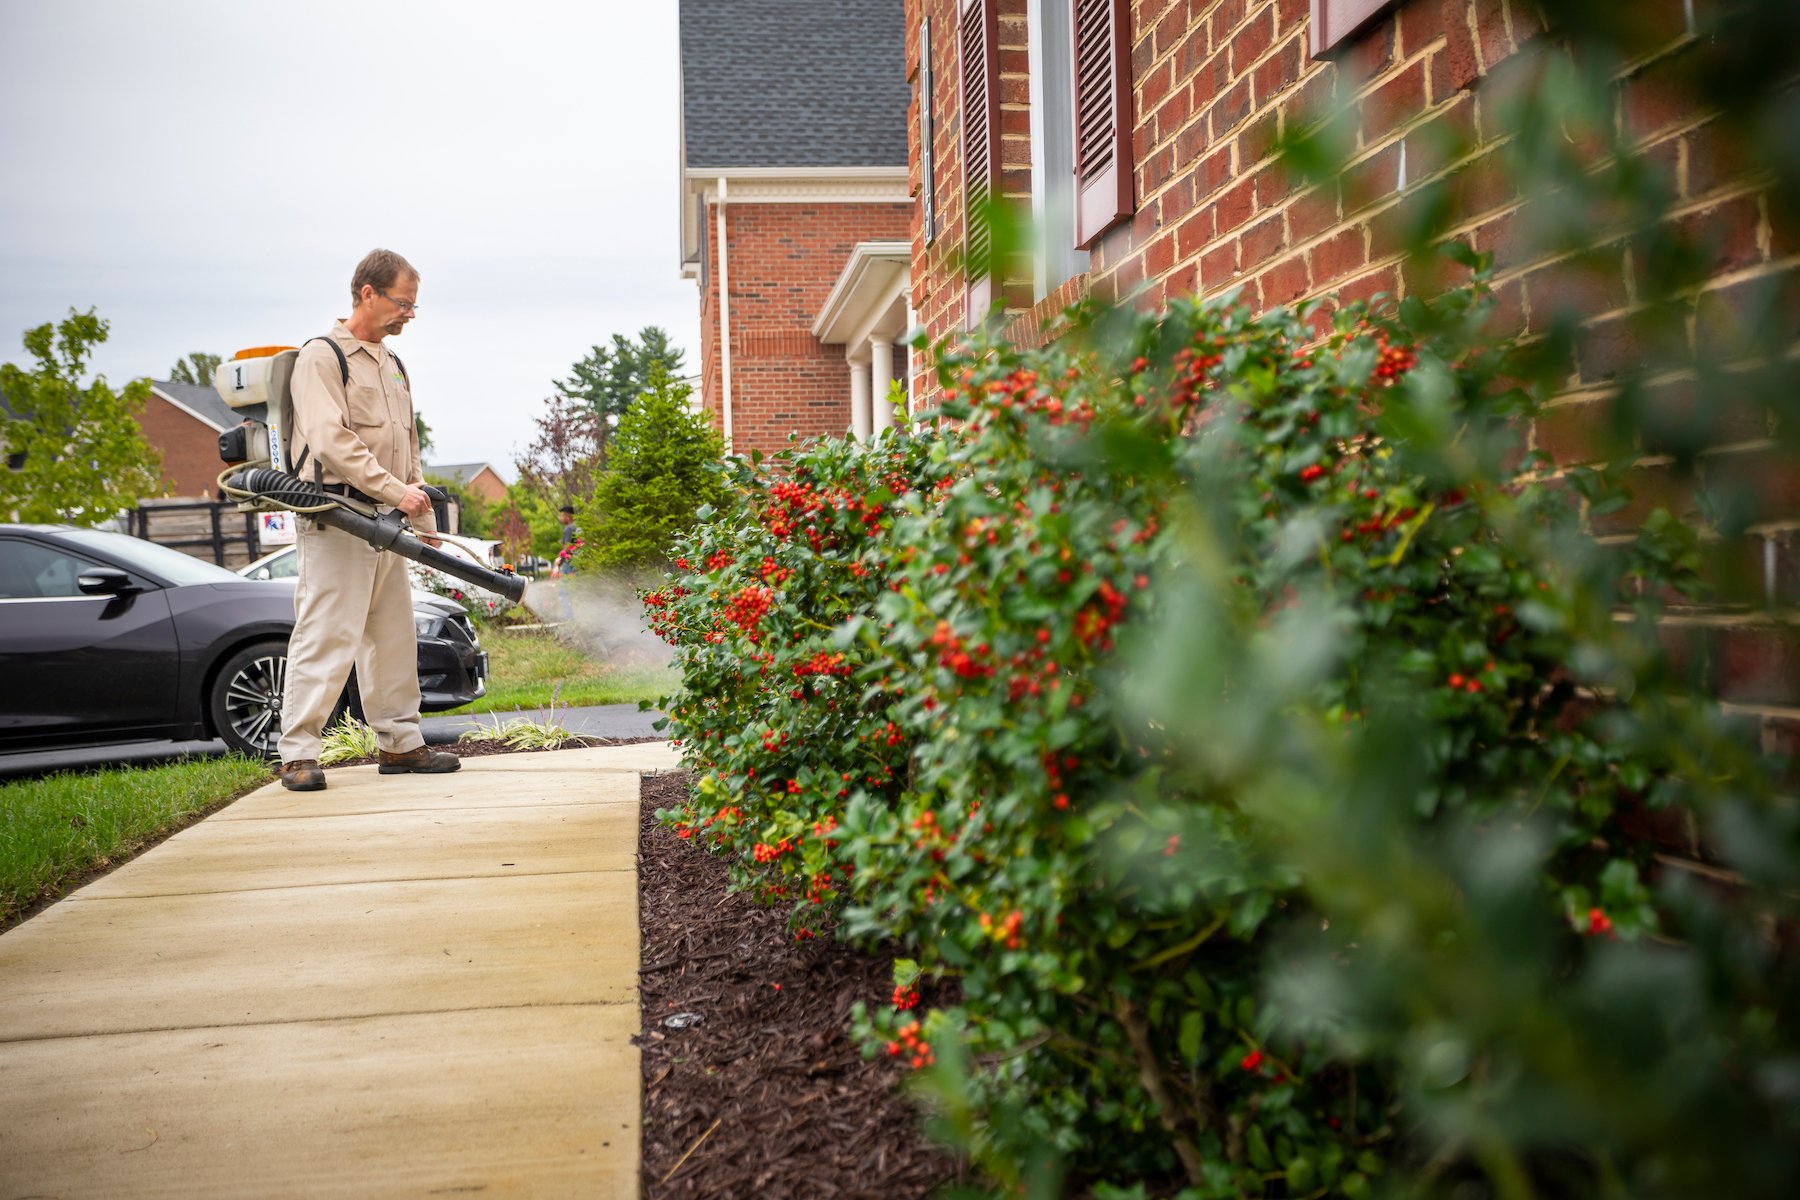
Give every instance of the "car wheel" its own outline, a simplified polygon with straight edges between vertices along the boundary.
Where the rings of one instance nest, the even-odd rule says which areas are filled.
[[[287,663],[285,643],[271,641],[252,644],[230,655],[217,672],[208,699],[208,709],[214,731],[235,751],[271,759],[276,758],[282,723],[281,713]]]

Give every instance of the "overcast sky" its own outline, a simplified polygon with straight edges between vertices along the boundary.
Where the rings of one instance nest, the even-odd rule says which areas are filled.
[[[95,365],[116,386],[136,377],[164,378],[181,355],[306,340],[349,311],[349,278],[360,255],[379,245],[402,252],[421,271],[420,316],[392,345],[408,366],[418,408],[433,430],[435,462],[493,461],[509,479],[552,385],[594,343],[656,323],[668,330],[695,370],[698,315],[694,283],[678,278],[678,43],[674,0],[541,0],[509,5],[458,0],[384,0],[354,5],[305,0],[0,0],[0,350],[0,360],[23,364],[22,331],[91,305],[112,327]]]

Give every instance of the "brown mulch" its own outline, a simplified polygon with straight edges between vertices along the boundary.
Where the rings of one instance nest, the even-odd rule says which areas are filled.
[[[689,777],[680,773],[643,778],[639,848],[643,1099],[642,1200],[685,1200],[704,1197],[915,1198],[958,1176],[957,1163],[920,1134],[917,1112],[899,1091],[903,1070],[887,1057],[865,1061],[846,1032],[851,1002],[885,1003],[892,993],[891,958],[862,953],[827,937],[797,943],[784,927],[785,912],[727,892],[725,864],[658,825],[653,811],[673,806],[685,796]],[[698,1014],[701,1020],[676,1029],[663,1023],[675,1014]]]

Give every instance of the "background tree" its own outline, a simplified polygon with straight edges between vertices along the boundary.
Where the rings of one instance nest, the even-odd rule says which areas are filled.
[[[0,441],[12,470],[0,470],[0,514],[17,521],[98,524],[159,490],[162,463],[134,418],[150,393],[148,380],[135,380],[116,394],[101,376],[83,384],[93,347],[107,340],[109,324],[90,310],[83,314],[72,309],[68,318],[54,325],[47,323],[24,332],[23,345],[36,364],[29,371],[10,363],[0,366],[0,394],[10,415],[0,410]]]
[[[540,482],[522,473],[520,480],[508,487],[505,504],[494,519],[490,536],[502,541],[509,561],[516,562],[529,554],[549,559],[560,549],[560,525],[556,512],[564,501],[551,499],[554,494]]]
[[[599,464],[598,423],[587,409],[563,395],[553,394],[545,399],[545,410],[535,420],[537,433],[525,452],[516,457],[515,464],[520,472],[520,484],[554,502],[551,509],[591,493],[592,480]]]
[[[691,387],[674,380],[659,366],[651,367],[650,387],[626,410],[615,432],[612,453],[590,499],[577,505],[576,519],[584,544],[575,557],[578,568],[588,570],[607,567],[655,565],[667,562],[675,539],[694,525],[702,506],[723,507],[730,496],[723,477],[716,469],[726,450],[719,434],[687,405]]]
[[[610,346],[594,345],[586,357],[572,365],[570,379],[553,381],[560,394],[584,405],[597,421],[595,433],[598,460],[604,465],[609,439],[628,407],[651,386],[653,372],[659,369],[670,378],[681,374],[685,352],[670,344],[668,333],[658,326],[645,326],[634,340],[618,334],[612,335]]]
[[[422,415],[415,412],[415,428],[417,436],[420,455],[423,457],[433,444],[429,427]]]
[[[202,352],[194,352],[182,359],[178,359],[169,372],[169,379],[175,382],[198,386],[212,386],[215,372],[223,361],[221,356]]]
[[[527,520],[513,500],[509,489],[509,499],[494,517],[490,536],[500,541],[504,560],[516,564],[531,552],[532,532]]]

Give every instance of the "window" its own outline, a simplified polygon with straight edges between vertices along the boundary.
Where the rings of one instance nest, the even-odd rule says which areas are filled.
[[[1318,58],[1326,54],[1383,8],[1387,6],[1388,0],[1311,0],[1310,35],[1311,57]]]
[[[959,23],[960,102],[964,196],[966,276],[965,323],[971,327],[982,322],[994,299],[994,278],[999,264],[992,262],[992,232],[986,219],[985,207],[995,196],[1000,164],[997,21],[996,0],[961,0]]]
[[[1087,249],[1107,228],[1133,212],[1129,19],[1126,0],[1075,0],[1073,39],[1073,94],[1075,205],[1075,245]]]
[[[0,539],[0,599],[24,599],[73,597],[82,595],[76,583],[77,576],[92,565],[83,559],[38,543],[12,539]]]
[[[1039,301],[1068,279],[1088,269],[1089,253],[1078,247],[1075,229],[1074,75],[1072,6],[1068,0],[1030,0],[1027,11],[1030,89],[1033,234],[1036,241],[1034,295]]]

